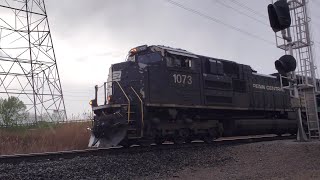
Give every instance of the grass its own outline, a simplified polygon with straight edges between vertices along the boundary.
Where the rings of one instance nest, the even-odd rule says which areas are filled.
[[[73,122],[75,123],[55,124],[47,124],[43,123],[37,126],[27,127],[4,128],[0,128],[0,155],[26,154],[31,153],[51,152],[73,150],[77,150],[86,149],[89,141],[90,133],[86,128],[91,126],[91,122]]]

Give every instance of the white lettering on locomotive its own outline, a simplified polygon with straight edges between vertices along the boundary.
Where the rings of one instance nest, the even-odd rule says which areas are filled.
[[[268,86],[259,84],[253,84],[253,88],[265,90],[272,91],[285,91],[280,87],[272,86]]]
[[[112,76],[112,81],[120,81],[121,79],[121,73],[123,72],[119,71],[113,71]]]
[[[192,80],[192,76],[188,75],[177,74],[173,74],[174,82],[174,83],[179,84],[185,84],[192,85],[193,81]]]

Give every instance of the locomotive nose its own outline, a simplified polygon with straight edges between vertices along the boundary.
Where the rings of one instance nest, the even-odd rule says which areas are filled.
[[[105,114],[98,116],[96,116],[94,122],[93,127],[91,131],[91,135],[88,146],[91,147],[100,147],[107,148],[111,147],[116,146],[125,138],[127,131],[127,122],[120,113],[113,113],[115,114],[111,114],[107,115]]]

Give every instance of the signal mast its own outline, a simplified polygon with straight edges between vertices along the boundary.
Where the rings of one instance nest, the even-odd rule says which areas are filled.
[[[306,0],[293,0],[289,1],[285,0],[279,0],[273,3],[268,6],[268,11],[270,24],[275,34],[277,47],[285,51],[285,55],[275,62],[275,66],[280,75],[281,83],[282,88],[290,91],[292,99],[292,106],[296,109],[298,120],[298,126],[297,141],[308,141],[304,128],[303,119],[305,119],[307,123],[309,139],[320,139],[319,132],[320,132],[317,108],[316,95],[318,92],[318,84],[315,75],[315,68],[312,50],[313,42],[311,41],[310,30],[310,19],[308,15],[307,2]]]

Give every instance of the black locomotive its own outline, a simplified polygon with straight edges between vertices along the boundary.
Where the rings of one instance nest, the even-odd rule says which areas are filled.
[[[211,143],[214,139],[224,136],[259,134],[273,134],[296,133],[297,129],[296,113],[291,107],[290,94],[281,88],[279,76],[257,74],[250,66],[226,60],[218,59],[194,54],[184,50],[161,46],[148,46],[144,45],[130,50],[127,60],[121,63],[115,64],[110,67],[108,81],[104,85],[104,101],[103,105],[98,105],[98,89],[97,85],[95,99],[91,101],[92,109],[95,114],[92,131],[93,135],[89,145],[93,146],[102,143],[106,146],[113,146],[119,144],[126,146],[133,144],[149,144],[154,142],[160,144],[167,140],[178,144],[198,139]]]

